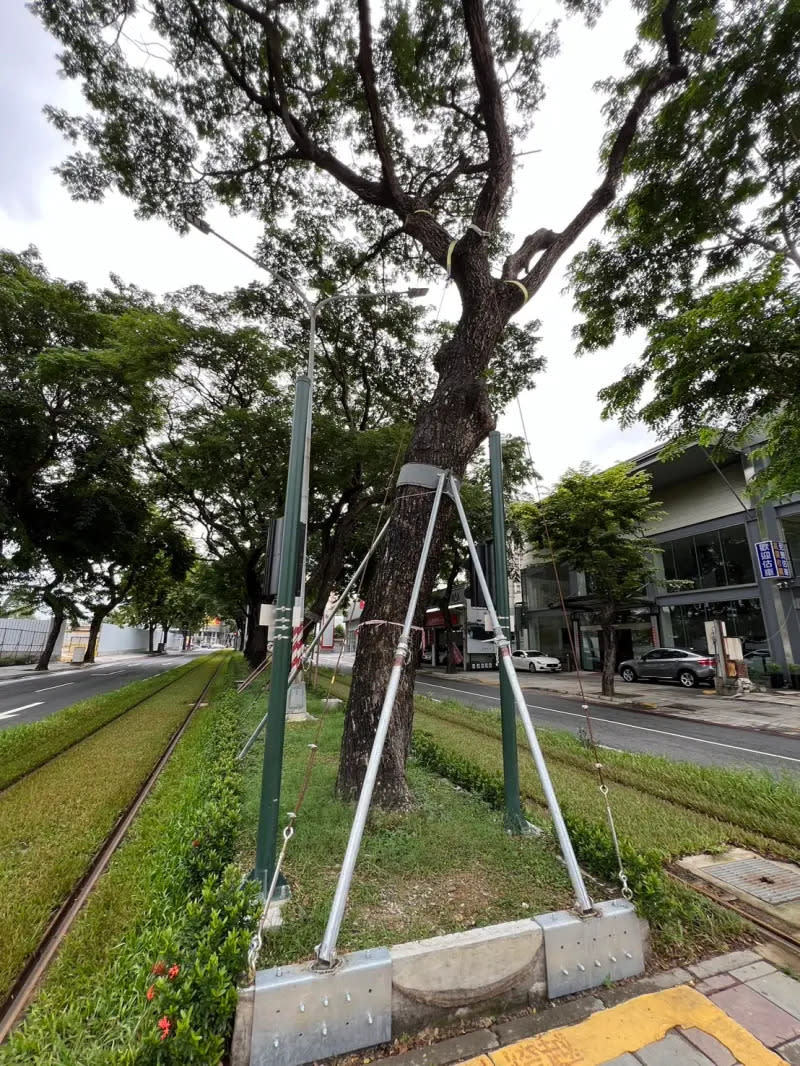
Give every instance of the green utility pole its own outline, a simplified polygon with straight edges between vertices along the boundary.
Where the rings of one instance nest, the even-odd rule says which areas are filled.
[[[263,769],[254,879],[259,882],[265,895],[268,891],[275,867],[280,810],[280,801],[287,695],[292,643],[292,618],[295,599],[297,566],[300,547],[298,541],[306,432],[311,394],[311,382],[308,376],[299,376],[296,381],[296,388],[289,457],[282,545],[275,610],[274,640]]]
[[[502,465],[502,440],[500,432],[494,431],[489,434],[490,473],[491,481],[494,570],[495,574],[495,606],[505,637],[510,639],[510,613],[509,609]],[[524,833],[528,825],[521,811],[517,745],[515,699],[506,671],[500,668],[500,687],[506,829],[515,834]]]

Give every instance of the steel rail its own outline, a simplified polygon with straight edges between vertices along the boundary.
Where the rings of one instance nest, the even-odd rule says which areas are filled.
[[[147,778],[96,854],[89,867],[57,910],[34,953],[30,956],[0,1008],[0,1045],[5,1041],[28,1007],[42,978],[46,972],[68,932],[124,838],[140,809],[147,798],[209,689],[224,665],[223,659],[209,678]]]

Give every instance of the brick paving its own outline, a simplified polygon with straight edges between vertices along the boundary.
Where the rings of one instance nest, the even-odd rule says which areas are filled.
[[[754,951],[738,951],[610,988],[594,989],[592,993],[482,1030],[471,1046],[483,1052],[462,1066],[763,1066],[767,1063],[800,1066],[800,982],[773,966],[769,959]],[[392,1066],[444,1066],[451,1061],[443,1044],[442,1052],[423,1059],[411,1052],[392,1058]],[[666,1022],[658,1024],[661,996],[668,1000],[664,1007]],[[601,1056],[603,1046],[617,1057]],[[619,1031],[626,1028],[629,1036],[620,1040]]]

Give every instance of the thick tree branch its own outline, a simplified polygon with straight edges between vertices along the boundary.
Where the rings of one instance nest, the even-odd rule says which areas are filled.
[[[588,225],[606,209],[615,198],[625,159],[636,134],[640,120],[652,100],[667,88],[688,77],[687,67],[678,63],[650,76],[637,94],[612,144],[608,157],[604,179],[588,200],[568,224],[555,238],[522,282],[530,295],[538,291],[563,253],[569,248]],[[674,9],[676,0],[669,0],[663,17],[666,21],[668,9]]]
[[[528,272],[530,268],[530,259],[538,252],[547,250],[558,237],[557,233],[546,228],[541,228],[526,237],[518,249],[507,257],[503,267],[501,277],[505,279],[516,279],[520,271]]]
[[[390,208],[394,207],[383,183],[366,178],[345,164],[329,151],[316,143],[309,135],[303,123],[290,109],[283,75],[280,27],[273,19],[244,0],[230,0],[230,6],[258,22],[265,32],[269,72],[276,90],[267,94],[259,91],[245,78],[213,31],[197,0],[186,0],[203,37],[218,57],[228,75],[244,94],[265,113],[278,116],[301,158],[316,165],[327,172],[366,203]]]
[[[495,65],[483,0],[461,0],[470,48],[472,64],[479,97],[481,114],[485,125],[488,148],[488,174],[478,198],[472,221],[481,229],[492,229],[511,184],[512,172],[512,151],[511,138],[506,124],[504,104]]]
[[[370,116],[375,144],[388,194],[397,208],[403,208],[405,198],[397,178],[388,139],[387,131],[377,91],[373,55],[371,19],[369,0],[358,0],[359,27],[360,29],[359,42],[358,67]]]

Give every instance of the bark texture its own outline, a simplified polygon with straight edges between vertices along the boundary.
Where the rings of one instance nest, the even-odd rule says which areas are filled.
[[[609,616],[604,616],[601,621],[601,627],[603,636],[604,648],[601,690],[603,695],[613,697],[614,691],[616,656],[616,630],[613,624],[613,613]]]
[[[44,671],[48,670],[49,664],[61,629],[64,623],[65,617],[65,613],[62,608],[56,607],[53,610],[53,616],[45,644],[36,666],[36,671]]]
[[[433,492],[414,486],[403,486],[398,492],[393,517],[365,603],[347,712],[337,785],[339,796],[353,799],[361,787],[400,632],[402,624],[409,602],[433,500]],[[419,416],[405,462],[426,463],[450,470],[458,477],[462,477],[469,459],[495,423],[482,375],[505,323],[487,273],[485,286],[477,286],[473,308],[463,316],[451,340],[440,349],[434,361],[440,377],[432,399]],[[414,662],[419,651],[419,631],[415,629],[411,662],[404,669],[375,788],[375,802],[386,808],[406,808],[410,799],[403,770],[410,748],[413,707]],[[444,497],[413,623],[421,626],[438,569],[438,560],[452,504]]]
[[[105,612],[101,614],[94,613],[91,619],[87,647],[83,660],[83,664],[91,664],[95,662],[98,639]]]

